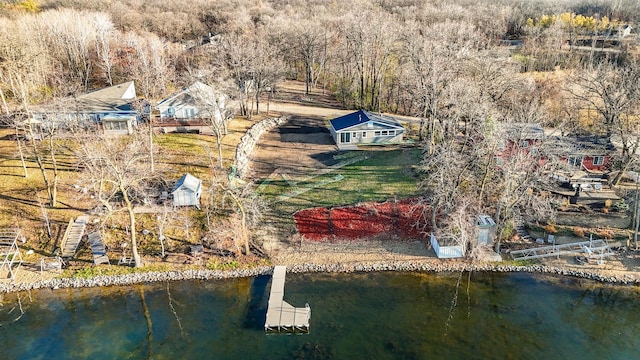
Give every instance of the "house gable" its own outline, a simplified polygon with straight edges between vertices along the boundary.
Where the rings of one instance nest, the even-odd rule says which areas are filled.
[[[366,121],[368,122],[358,124],[339,130],[339,132],[348,131],[360,131],[375,130],[402,130],[405,129],[401,126],[397,126],[393,124],[387,123],[382,123],[374,121]]]
[[[214,105],[214,99],[218,96],[213,88],[201,82],[197,81],[189,86],[184,88],[180,91],[158,102],[157,107],[160,112],[162,118],[168,117],[191,118],[198,116],[201,112],[199,108],[199,104]]]
[[[336,118],[330,121],[333,130],[337,132],[345,130],[345,131],[349,131],[356,126],[362,125],[367,126],[368,123],[372,123],[374,126],[385,127],[388,129],[404,129],[400,123],[395,118],[371,113],[371,112],[360,110],[359,111]]]

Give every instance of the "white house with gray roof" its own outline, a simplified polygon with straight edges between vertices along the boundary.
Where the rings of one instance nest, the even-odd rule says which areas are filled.
[[[160,113],[160,119],[168,119],[185,120],[196,119],[204,117],[215,117],[214,111],[220,111],[219,106],[223,108],[226,101],[225,96],[217,92],[210,86],[198,81],[187,87],[185,87],[179,91],[160,101],[156,106]]]
[[[101,125],[105,133],[112,134],[131,134],[136,125],[140,114],[135,108],[136,94],[134,81],[130,81],[98,90],[72,98],[65,99],[58,108],[48,107],[43,107],[33,112],[33,119],[42,123],[55,122],[66,124],[73,121],[77,122],[90,121]]]

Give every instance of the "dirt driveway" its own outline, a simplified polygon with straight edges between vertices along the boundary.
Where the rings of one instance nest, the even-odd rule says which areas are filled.
[[[288,81],[281,86],[279,91],[269,105],[270,116],[287,116],[290,121],[262,136],[252,156],[252,168],[256,179],[266,179],[275,172],[293,175],[305,175],[325,168],[337,162],[332,158],[338,151],[327,126],[330,119],[343,115],[352,111],[340,109],[340,105],[330,93],[324,93],[316,88],[308,96],[304,92],[304,83]]]
[[[289,115],[289,121],[282,126],[273,130],[262,136],[252,156],[252,167],[255,178],[264,179],[268,177],[275,171],[292,175],[305,174],[324,168],[333,164],[333,155],[337,153],[337,148],[329,132],[321,118],[308,116]]]
[[[319,89],[313,89],[309,95],[304,94],[304,83],[293,81],[285,81],[269,104],[269,116],[288,116],[289,120],[286,124],[267,133],[262,136],[252,156],[252,167],[256,180],[265,179],[276,171],[294,175],[307,174],[328,167],[338,162],[332,157],[337,154],[338,149],[330,135],[327,122],[332,119],[355,111],[341,109],[338,101],[329,92],[323,92]],[[401,122],[410,123],[420,120],[408,117],[397,117]],[[263,110],[265,105],[263,98]]]

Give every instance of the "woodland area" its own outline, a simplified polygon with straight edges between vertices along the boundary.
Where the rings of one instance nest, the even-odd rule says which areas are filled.
[[[566,134],[620,136],[622,147],[614,165],[619,169],[633,170],[635,149],[640,145],[640,84],[636,27],[640,26],[640,7],[635,0],[453,0],[362,0],[345,2],[322,0],[193,0],[186,3],[169,1],[24,0],[0,2],[0,99],[4,124],[13,126],[27,118],[36,106],[64,106],[64,99],[133,79],[141,97],[151,103],[197,80],[210,85],[238,104],[237,116],[248,119],[261,112],[265,102],[285,79],[304,81],[307,92],[314,88],[332,93],[345,109],[365,109],[420,118],[415,140],[423,147],[420,194],[434,207],[432,225],[458,243],[474,238],[475,215],[488,212],[498,220],[502,234],[510,231],[508,223],[516,209],[526,206],[538,221],[550,220],[558,203],[539,187],[552,167],[563,167],[551,159],[542,168],[531,153],[517,153],[496,169],[494,156],[504,138],[504,123],[538,123]],[[56,207],[57,152],[73,147],[72,161],[89,177],[98,201],[118,197],[129,205],[140,186],[152,180],[154,147],[145,132],[116,143],[99,142],[95,136],[72,131],[72,136],[51,130],[47,141],[19,143],[20,153],[38,163],[45,186],[35,185],[36,196],[49,207]],[[219,196],[226,198],[243,222],[247,221],[242,200],[260,209],[248,186],[239,190],[216,180]],[[210,160],[214,179],[226,178],[219,142],[220,161]],[[104,195],[105,164],[110,164],[112,192]],[[633,30],[627,39],[614,34],[629,24]],[[132,230],[136,218],[129,210]],[[243,241],[244,252],[250,252],[248,243]],[[620,37],[610,43],[605,37]],[[130,232],[135,247],[135,231]],[[226,136],[226,129],[215,136]]]

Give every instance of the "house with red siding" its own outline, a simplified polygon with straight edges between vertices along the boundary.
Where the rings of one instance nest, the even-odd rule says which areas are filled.
[[[610,170],[613,163],[613,158],[616,153],[616,148],[611,142],[609,138],[592,136],[567,136],[565,137],[556,137],[548,139],[548,145],[546,151],[549,156],[555,156],[562,162],[566,162],[570,169],[581,170],[592,172],[606,172]]]
[[[494,158],[497,166],[501,166],[503,161],[517,154],[530,154],[536,157],[540,152],[540,148],[545,138],[544,131],[540,124],[534,123],[508,123],[501,126],[498,136],[500,140],[498,144],[498,148]]]

